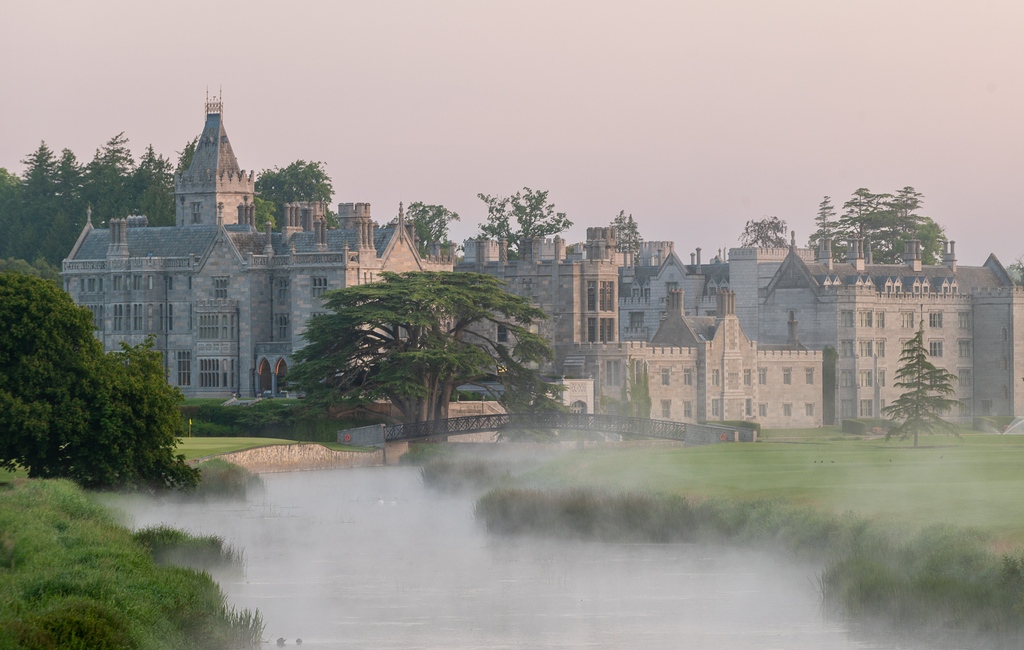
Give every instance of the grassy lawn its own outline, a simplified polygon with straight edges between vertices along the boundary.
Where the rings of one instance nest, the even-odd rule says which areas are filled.
[[[283,444],[297,444],[291,440],[271,438],[223,437],[194,437],[192,438],[179,438],[179,443],[176,452],[184,455],[186,459],[191,459],[265,446]]]
[[[194,437],[192,438],[179,438],[179,442],[176,452],[184,455],[187,460],[218,454],[227,453],[264,446],[283,444],[299,444],[292,440],[272,438],[240,437]],[[373,448],[365,447],[358,447],[335,443],[318,443],[329,449],[340,451],[373,451]],[[0,482],[4,475],[0,472]]]
[[[916,525],[942,522],[979,527],[1018,547],[1024,543],[1024,437],[969,433],[959,439],[947,436],[922,438],[919,450],[900,442],[843,435],[834,430],[818,429],[801,432],[767,430],[768,442],[753,444],[729,444],[683,449],[592,450],[569,455],[528,476],[528,480],[551,486],[586,485],[628,490],[647,490],[713,497],[777,497],[839,512],[850,511],[873,517]]]

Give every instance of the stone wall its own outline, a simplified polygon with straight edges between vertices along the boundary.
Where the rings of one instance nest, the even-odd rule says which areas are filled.
[[[375,466],[383,465],[382,451],[378,450],[371,452],[357,452],[335,451],[318,444],[292,444],[288,445],[273,445],[224,454],[217,456],[228,462],[244,467],[253,472],[259,473]]]

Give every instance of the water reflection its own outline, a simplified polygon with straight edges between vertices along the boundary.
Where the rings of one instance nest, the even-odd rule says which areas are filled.
[[[246,576],[217,576],[233,605],[260,609],[267,623],[266,638],[303,639],[303,648],[711,648],[750,649],[907,648],[906,640],[854,638],[840,621],[823,616],[814,584],[815,567],[794,565],[771,555],[733,549],[686,545],[621,545],[494,538],[481,530],[473,520],[471,496],[439,495],[423,488],[417,470],[409,468],[372,468],[265,475],[266,492],[247,503],[185,505],[169,501],[132,500],[127,507],[137,527],[161,523],[219,535],[246,551]]]

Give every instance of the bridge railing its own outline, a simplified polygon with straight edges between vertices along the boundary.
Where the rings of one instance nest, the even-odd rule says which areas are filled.
[[[692,424],[632,417],[558,412],[537,412],[539,413],[477,415],[413,423],[371,426],[339,431],[337,441],[355,445],[378,445],[389,441],[418,440],[485,431],[497,431],[514,429],[569,430],[596,432],[615,435],[629,439],[665,439],[700,445],[728,441],[755,441],[757,436],[753,430],[712,424]]]

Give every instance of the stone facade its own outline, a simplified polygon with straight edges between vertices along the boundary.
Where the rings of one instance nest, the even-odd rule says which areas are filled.
[[[421,259],[411,224],[406,223],[400,206],[398,218],[382,226],[372,222],[369,203],[343,203],[338,206],[340,228],[328,228],[322,204],[295,203],[285,206],[286,217],[279,233],[256,226],[252,175],[241,172],[225,132],[220,103],[207,104],[207,121],[190,168],[176,179],[177,226],[148,228],[145,217],[112,218],[108,228],[94,228],[90,218],[63,266],[63,284],[74,300],[92,310],[98,336],[107,351],[119,349],[120,343],[139,344],[152,334],[157,349],[163,353],[169,382],[191,397],[249,396],[284,389],[293,351],[302,346],[308,318],[322,310],[322,296],[326,290],[374,282],[382,271],[452,270],[451,253]]]
[[[822,418],[822,352],[808,350],[800,345],[759,346],[747,337],[735,312],[735,293],[722,289],[717,296],[719,317],[693,317],[685,315],[682,290],[669,293],[665,317],[650,342],[640,341],[577,345],[576,352],[585,359],[585,372],[598,379],[597,392],[603,400],[607,411],[613,411],[625,401],[631,400],[633,387],[641,374],[646,373],[651,405],[651,418],[686,422],[755,421],[770,427],[804,427],[821,425]]]

